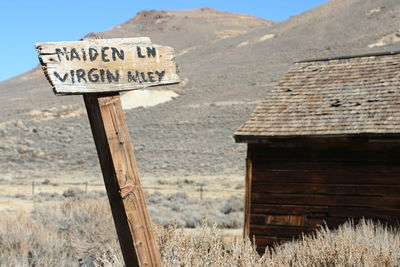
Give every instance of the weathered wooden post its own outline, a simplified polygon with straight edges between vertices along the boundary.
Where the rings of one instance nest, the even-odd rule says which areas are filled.
[[[139,38],[107,39],[96,39],[72,42],[57,42],[36,44],[40,62],[47,78],[57,95],[82,94],[84,99],[101,167],[110,204],[122,252],[126,266],[161,266],[161,259],[152,230],[151,223],[139,177],[133,150],[120,100],[119,91],[139,89],[145,87],[177,83],[179,82],[173,48],[151,44],[150,38],[145,37]]]

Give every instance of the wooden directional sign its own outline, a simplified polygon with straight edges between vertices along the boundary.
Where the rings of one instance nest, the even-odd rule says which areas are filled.
[[[151,44],[150,39],[146,37],[135,38],[95,39],[72,42],[49,42],[36,44],[36,48],[39,54],[39,58],[46,75],[56,94],[79,94],[131,90],[145,87],[175,83],[179,82],[175,60],[174,50],[170,47]]]
[[[99,159],[110,204],[124,260],[127,267],[135,266],[162,266],[161,259],[152,229],[151,222],[140,181],[128,129],[120,100],[119,91],[138,89],[145,87],[175,83],[179,82],[173,48],[151,44],[150,39],[145,37],[139,38],[115,39],[93,39],[75,42],[41,43],[36,45],[44,72],[56,94],[83,94],[84,99]]]

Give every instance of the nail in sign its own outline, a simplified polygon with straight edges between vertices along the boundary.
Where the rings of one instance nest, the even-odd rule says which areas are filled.
[[[48,42],[36,44],[36,48],[39,54],[39,58],[46,76],[53,88],[55,94],[77,94],[107,92],[113,92],[131,90],[152,86],[171,84],[178,83],[179,81],[173,48],[169,47],[152,44],[149,38],[145,37],[134,38],[96,39],[90,40],[67,42]]]

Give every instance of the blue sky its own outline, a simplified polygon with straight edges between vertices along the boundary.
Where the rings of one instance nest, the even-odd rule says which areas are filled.
[[[204,1],[188,0],[179,1],[169,0],[164,1],[154,0],[141,1],[133,0],[72,0],[68,1],[56,0],[0,0],[0,36],[2,36],[0,44],[1,57],[0,72],[0,81],[10,78],[29,70],[38,64],[34,43],[49,41],[71,41],[79,39],[89,32],[97,32],[106,30],[131,18],[138,12],[144,9],[188,9],[204,7],[209,7],[221,10],[252,15],[270,20],[281,21],[328,1],[326,0],[309,0],[305,1],[293,0],[262,0],[228,1],[208,0]]]

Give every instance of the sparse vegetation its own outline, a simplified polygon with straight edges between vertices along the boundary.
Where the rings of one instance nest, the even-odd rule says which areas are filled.
[[[216,227],[203,226],[200,237],[196,238],[186,235],[180,230],[173,226],[162,228],[158,227],[156,231],[163,260],[164,266],[261,266],[285,267],[287,266],[306,267],[335,266],[400,266],[400,236],[398,230],[390,229],[378,223],[362,220],[358,225],[348,222],[335,231],[331,231],[327,227],[321,228],[314,236],[304,236],[301,240],[289,242],[282,245],[271,248],[262,256],[258,255],[255,248],[248,239],[236,238],[232,244],[223,244],[220,234]],[[104,255],[97,259],[96,262],[109,264],[111,266],[117,266],[123,259],[115,257],[119,253],[111,253],[112,257]]]
[[[180,229],[178,224],[167,226],[156,226],[155,231],[165,267],[167,266],[308,266],[400,266],[400,235],[399,230],[386,227],[381,224],[368,221],[363,221],[357,225],[349,222],[334,231],[322,228],[314,235],[305,237],[301,240],[284,244],[267,250],[265,255],[259,256],[251,242],[238,237],[231,243],[227,244],[222,241],[221,234],[216,225],[210,226],[204,223],[196,236],[188,235],[187,231]],[[92,199],[87,200],[71,198],[52,206],[37,206],[30,217],[22,216],[4,221],[0,226],[0,266],[123,266],[123,262],[107,202],[101,199]],[[185,196],[173,196],[169,199],[175,199],[185,200]]]
[[[147,196],[147,200],[154,223],[166,226],[175,223],[178,227],[191,228],[200,227],[203,218],[207,217],[210,222],[216,223],[218,227],[225,228],[241,228],[243,221],[243,197],[234,196],[224,199],[208,199],[202,200],[191,198],[188,194],[181,192],[169,195],[164,195],[157,192]]]
[[[197,186],[201,184],[191,179],[185,178],[183,179],[176,180],[162,179],[157,179],[156,183],[162,185],[192,185]]]

